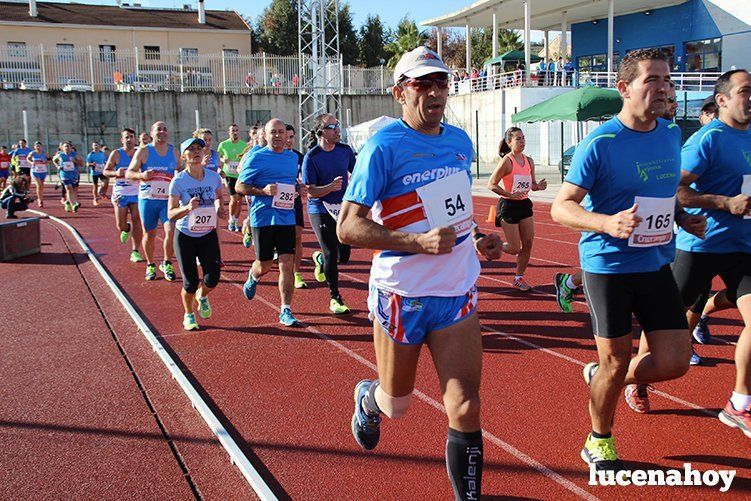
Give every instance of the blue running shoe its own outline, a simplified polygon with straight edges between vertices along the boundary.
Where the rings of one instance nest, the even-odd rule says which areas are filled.
[[[354,387],[354,411],[351,422],[351,428],[354,438],[361,447],[366,450],[373,450],[378,444],[380,437],[380,425],[381,419],[380,415],[370,415],[365,412],[362,406],[362,401],[367,393],[370,386],[373,382],[369,380],[362,380]]]
[[[692,333],[692,335],[695,341],[700,344],[711,344],[711,334],[707,324],[708,318],[700,318],[697,324]]]
[[[279,316],[279,322],[287,327],[292,327],[298,325],[298,321],[293,315],[289,308],[284,308]]]
[[[703,359],[692,350],[692,352],[690,360],[690,365],[693,366],[703,365]]]
[[[257,281],[253,279],[251,272],[249,270],[248,278],[243,287],[243,291],[246,299],[251,300],[254,298],[256,291]]]

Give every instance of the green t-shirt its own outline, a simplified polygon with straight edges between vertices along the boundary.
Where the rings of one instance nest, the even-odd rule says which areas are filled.
[[[239,163],[242,156],[243,152],[247,147],[247,143],[239,140],[235,143],[228,139],[221,142],[218,146],[217,151],[223,161],[223,170],[228,177],[238,178],[238,173]],[[227,163],[224,162],[226,158]]]

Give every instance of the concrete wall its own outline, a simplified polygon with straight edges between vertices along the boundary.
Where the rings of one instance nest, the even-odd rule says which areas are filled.
[[[203,93],[175,93],[171,92],[145,93],[89,92],[85,93],[14,91],[0,91],[0,143],[11,143],[17,141],[23,133],[22,109],[27,111],[30,141],[40,140],[51,146],[62,140],[72,140],[77,145],[95,139],[103,139],[109,146],[118,145],[119,128],[129,127],[139,131],[147,130],[154,121],[163,120],[168,124],[173,142],[186,137],[195,129],[195,110],[199,111],[201,126],[215,130],[215,139],[224,140],[227,125],[234,122],[247,129],[246,112],[251,110],[261,116],[268,113],[298,127],[298,97],[287,95],[246,95]],[[342,122],[349,107],[352,125],[386,115],[401,116],[400,108],[390,95],[344,96],[342,102]],[[99,122],[91,121],[90,112],[116,112],[115,124],[102,131]]]

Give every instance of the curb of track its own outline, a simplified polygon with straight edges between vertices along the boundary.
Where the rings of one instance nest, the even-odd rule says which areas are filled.
[[[219,441],[230,457],[231,462],[236,466],[256,494],[263,501],[270,501],[278,499],[259,473],[245,455],[239,446],[180,369],[172,357],[117,285],[111,275],[104,267],[101,262],[77,230],[67,222],[54,216],[35,210],[27,210],[58,223],[69,230],[107,284],[159,357],[196,410]]]

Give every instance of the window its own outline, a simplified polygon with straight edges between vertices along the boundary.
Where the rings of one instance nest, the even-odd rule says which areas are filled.
[[[146,60],[160,60],[160,46],[144,46],[144,54]]]
[[[246,125],[249,126],[259,125],[263,126],[267,121],[271,119],[271,110],[246,110]]]
[[[61,61],[74,61],[74,44],[57,44],[56,49],[57,59]]]
[[[115,45],[99,45],[99,53],[100,61],[104,62],[108,62],[115,63],[115,49],[116,49]]]
[[[597,55],[582,56],[577,58],[578,71],[583,72],[589,71],[590,72],[607,72],[607,54],[595,54]],[[613,52],[613,71],[616,71],[619,60],[619,52]]]
[[[198,48],[181,48],[181,52],[183,59],[184,57],[184,62],[189,63],[194,63],[198,62]]]
[[[103,134],[105,133],[107,129],[115,130],[118,128],[117,121],[117,111],[87,111],[87,127],[91,129],[96,129]]]
[[[27,50],[25,42],[11,42],[13,41],[7,43],[8,55],[10,57],[17,57],[21,58],[27,56]]]
[[[226,63],[236,65],[238,64],[239,53],[239,49],[223,49],[223,55]]]
[[[721,38],[716,38],[692,42],[687,42],[684,46],[685,50],[686,66],[685,70],[688,72],[714,71],[720,71],[721,65]]]

